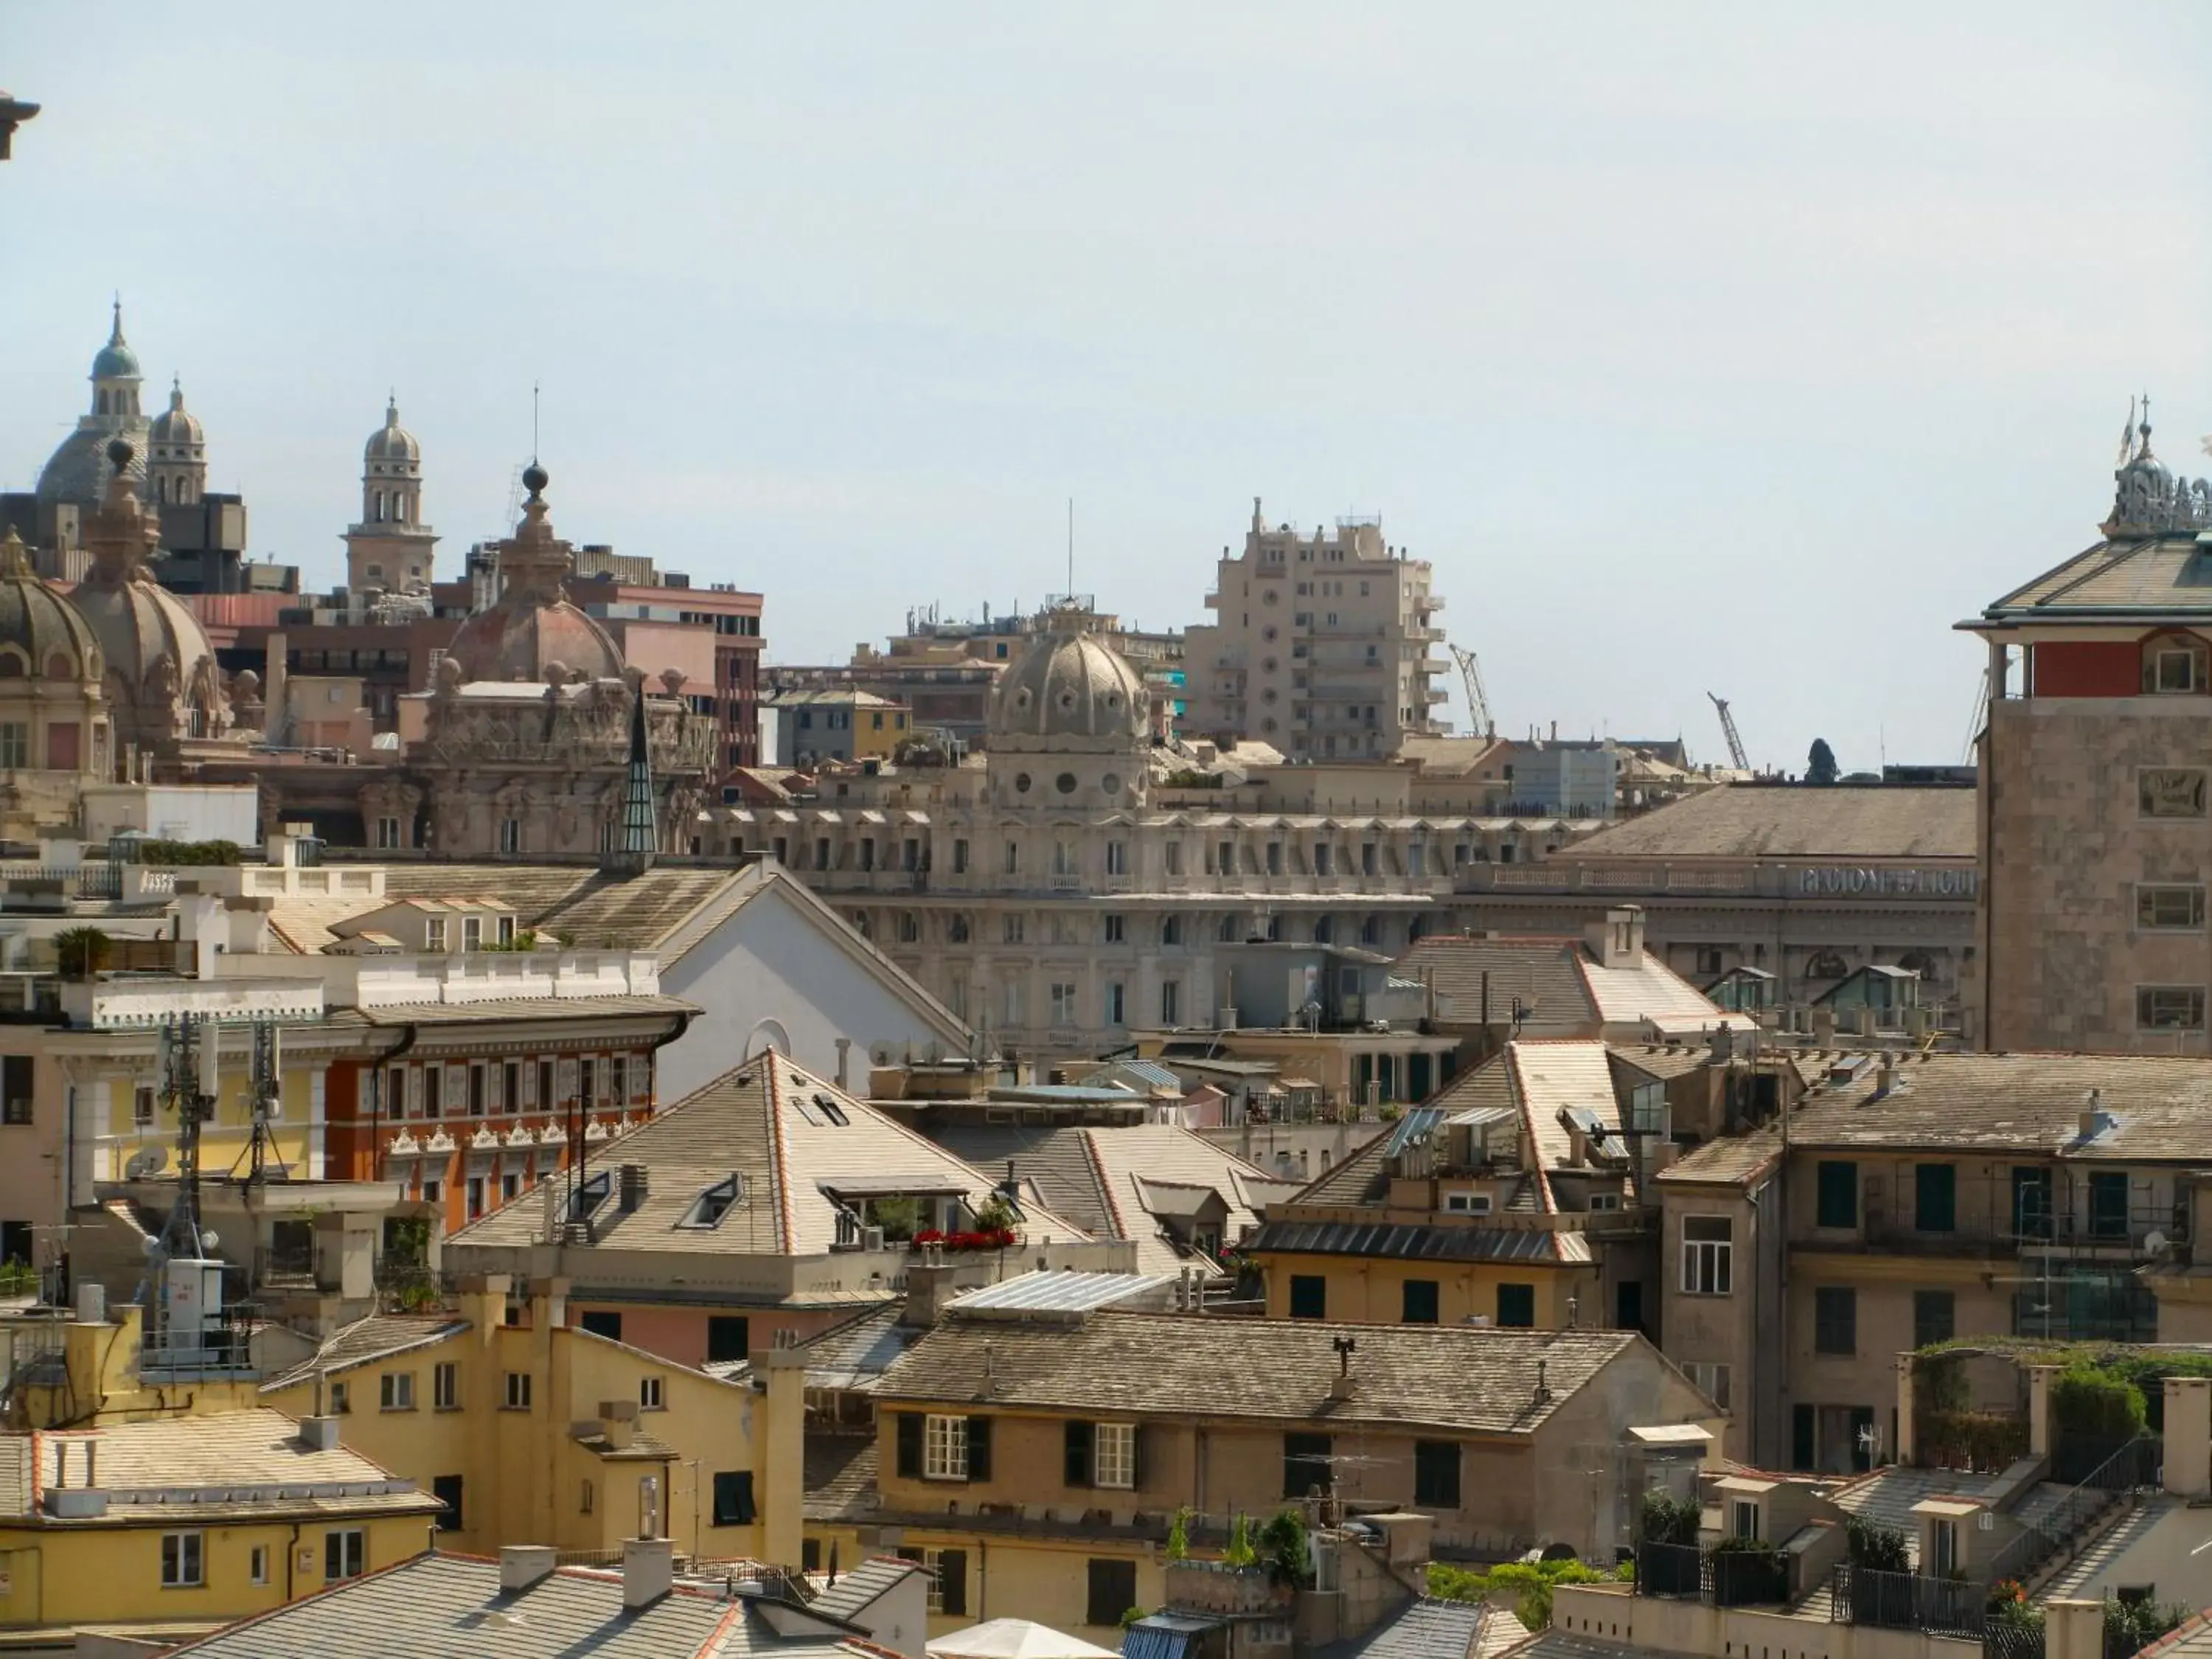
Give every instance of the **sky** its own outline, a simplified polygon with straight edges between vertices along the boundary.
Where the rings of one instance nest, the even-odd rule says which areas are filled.
[[[82,410],[115,290],[156,407],[173,373],[209,430],[212,487],[246,495],[252,548],[331,587],[388,389],[425,447],[425,508],[452,575],[468,544],[501,533],[535,438],[558,532],[763,593],[769,661],[841,661],[930,603],[966,618],[1065,589],[1071,497],[1077,592],[1150,629],[1199,623],[1222,546],[1240,544],[1255,494],[1273,523],[1379,513],[1389,542],[1433,562],[1449,639],[1478,653],[1501,732],[1687,738],[1695,758],[1726,758],[1708,691],[1729,698],[1753,762],[1796,771],[1820,735],[1847,769],[1962,758],[1984,653],[1951,624],[2095,540],[2130,398],[2149,392],[2157,451],[2193,473],[2212,415],[2208,375],[2212,9],[2197,3],[200,3],[191,11],[118,0],[0,0],[0,86],[45,106],[0,169],[0,489],[25,489]]]

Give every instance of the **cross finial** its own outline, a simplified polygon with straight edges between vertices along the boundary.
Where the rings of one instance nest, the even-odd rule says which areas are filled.
[[[112,306],[112,323],[111,344],[120,344],[124,343],[123,325],[121,322],[119,289],[113,293]]]

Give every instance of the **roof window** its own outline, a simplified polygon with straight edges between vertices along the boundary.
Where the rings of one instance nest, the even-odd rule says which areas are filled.
[[[742,1201],[744,1188],[743,1176],[733,1171],[729,1176],[702,1191],[680,1225],[708,1230],[718,1225],[726,1213]]]
[[[611,1173],[604,1170],[588,1177],[573,1193],[569,1200],[567,1219],[572,1223],[587,1220],[609,1197],[611,1190]]]

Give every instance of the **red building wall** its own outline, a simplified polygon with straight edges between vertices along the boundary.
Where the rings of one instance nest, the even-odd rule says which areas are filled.
[[[2135,641],[2070,641],[2039,643],[2032,647],[2030,696],[2040,696],[2111,697],[2139,696],[2142,689],[2142,646]]]

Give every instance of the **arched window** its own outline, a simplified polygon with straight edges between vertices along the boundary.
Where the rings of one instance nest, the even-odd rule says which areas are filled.
[[[1917,974],[1924,980],[1934,977],[1935,963],[1931,955],[1924,951],[1914,950],[1903,953],[1895,965],[1902,969]]]
[[[1333,919],[1327,915],[1316,919],[1313,926],[1313,942],[1326,945],[1333,941]]]
[[[156,487],[158,501],[161,504],[168,504],[170,500],[169,479],[165,476],[158,479]]]
[[[1805,976],[1809,979],[1842,979],[1849,970],[1842,955],[1832,951],[1821,951],[1814,953],[1806,963]]]
[[[96,393],[96,412],[101,415],[105,415],[110,412],[110,394],[104,389]]]
[[[403,523],[406,521],[407,514],[406,498],[403,493],[395,492],[392,498],[392,515],[394,521]]]

